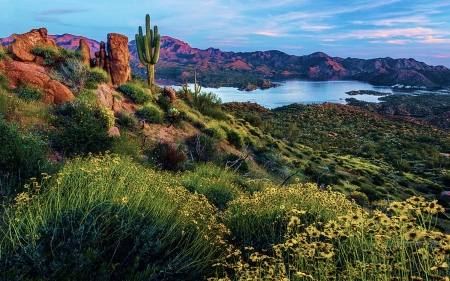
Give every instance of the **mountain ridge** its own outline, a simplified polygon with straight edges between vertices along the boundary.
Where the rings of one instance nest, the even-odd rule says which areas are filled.
[[[166,79],[181,83],[192,79],[192,70],[197,69],[199,78],[205,78],[215,71],[223,74],[215,78],[223,81],[208,81],[208,86],[240,86],[232,81],[239,80],[241,85],[255,81],[255,76],[260,80],[282,76],[286,78],[299,75],[314,79],[318,78],[329,79],[350,79],[368,82],[377,85],[388,85],[401,84],[414,86],[437,87],[450,86],[450,69],[442,65],[431,66],[411,58],[401,58],[395,59],[391,57],[368,59],[332,57],[321,51],[301,56],[291,55],[277,50],[246,52],[227,52],[211,47],[204,50],[192,47],[188,44],[178,39],[167,36],[162,36],[161,43],[160,59],[156,67],[156,78],[161,79]],[[61,35],[48,35],[56,42],[57,46],[72,49],[76,49],[81,38],[85,39],[91,50],[91,57],[99,48],[99,42],[89,38],[66,33]],[[136,74],[144,76],[145,70],[138,58],[135,40],[131,40],[129,44],[130,56],[130,66]],[[13,43],[13,35],[0,40],[3,46]],[[247,75],[251,77],[247,83],[245,78]]]

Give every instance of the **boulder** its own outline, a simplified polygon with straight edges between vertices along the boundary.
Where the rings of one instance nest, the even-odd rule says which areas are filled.
[[[114,111],[115,112],[121,111],[123,108],[121,100],[117,99],[114,88],[107,84],[103,83],[102,83],[97,89],[96,91],[99,103],[104,106]]]
[[[80,39],[79,44],[79,46],[76,51],[80,52],[82,54],[83,58],[83,63],[89,67],[90,67],[90,50],[89,46],[84,39]]]
[[[176,95],[175,91],[171,88],[167,86],[165,86],[163,92],[163,96],[168,97],[171,101],[171,103],[174,103],[176,100]]]
[[[52,79],[46,74],[44,67],[35,64],[16,61],[6,61],[5,64],[4,73],[9,79],[10,85],[12,88],[16,88],[21,84],[32,86],[43,90],[45,84]]]
[[[112,137],[118,137],[119,139],[120,135],[121,137],[119,129],[116,127],[111,127],[108,131],[108,135]]]
[[[128,47],[128,37],[120,34],[115,33],[111,33],[107,35],[107,46],[109,66],[112,84],[117,86],[125,83],[131,80],[131,70],[129,62],[130,58],[130,55]]]
[[[39,29],[34,29],[26,33],[19,35],[15,35],[15,42],[8,46],[9,51],[14,55],[14,59],[25,62],[32,62],[36,59],[36,55],[32,54],[31,51],[34,47],[41,45],[52,47],[56,47],[55,41],[47,38],[47,28],[41,28]]]
[[[65,86],[59,82],[50,78],[46,73],[44,67],[35,64],[16,61],[4,61],[4,73],[9,79],[10,87],[15,88],[22,84],[25,85],[31,86],[43,91],[45,95],[44,101],[59,104],[75,99],[75,97],[72,92]]]
[[[54,103],[58,105],[72,100],[76,98],[75,97],[73,93],[65,86],[59,82],[55,80],[50,80],[45,84],[44,88],[44,92],[46,96],[43,101]]]

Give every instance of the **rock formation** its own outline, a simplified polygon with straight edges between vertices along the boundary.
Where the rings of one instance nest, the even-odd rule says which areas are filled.
[[[171,103],[174,103],[176,100],[176,95],[175,91],[171,88],[167,86],[165,86],[163,92],[163,94],[162,95],[170,99]]]
[[[105,84],[101,84],[96,91],[97,93],[98,100],[100,104],[116,112],[121,111],[123,108],[122,102],[118,99],[117,98],[114,94],[116,94],[114,88],[109,85]]]
[[[52,40],[47,38],[47,28],[41,28],[39,29],[34,29],[29,32],[19,35],[14,35],[15,39],[14,43],[8,46],[8,50],[13,54],[15,59],[20,61],[27,62],[32,62],[36,59],[36,55],[32,54],[31,51],[34,47],[43,45],[44,46],[56,47],[56,43]]]
[[[111,33],[107,35],[107,50],[105,47],[105,43],[102,41],[99,46],[99,51],[95,51],[95,64],[96,66],[106,70],[109,75],[111,76],[112,84],[116,86],[123,84],[131,79],[130,56],[128,48],[128,39],[126,36],[115,33]]]
[[[21,85],[27,85],[42,90],[45,95],[43,101],[52,103],[59,104],[75,99],[75,97],[71,91],[65,86],[59,82],[50,78],[46,73],[45,68],[36,64],[16,61],[3,61],[0,65],[0,69],[9,79],[10,85],[13,89]]]
[[[107,47],[108,51],[109,71],[113,85],[117,86],[125,83],[131,80],[131,70],[129,62],[130,58],[130,54],[128,48],[128,37],[120,34],[115,33],[111,33],[107,35]]]
[[[99,51],[95,52],[95,63],[96,67],[98,67],[104,69],[108,71],[110,67],[106,67],[106,60],[107,56],[106,54],[105,43],[102,41],[101,40],[99,47]]]
[[[15,88],[21,85],[24,85],[37,88],[45,94],[44,101],[59,104],[75,99],[75,95],[65,86],[59,82],[50,78],[47,73],[47,69],[42,65],[42,58],[31,53],[32,49],[37,46],[43,46],[56,47],[56,43],[52,40],[47,38],[47,31],[44,27],[39,29],[34,29],[27,33],[19,35],[15,35],[15,41],[8,46],[8,50],[13,54],[14,61],[2,61],[0,64],[0,70],[8,77],[11,88]]]
[[[75,50],[82,54],[83,62],[83,63],[89,67],[90,67],[90,50],[89,46],[83,38],[79,40],[79,47]]]

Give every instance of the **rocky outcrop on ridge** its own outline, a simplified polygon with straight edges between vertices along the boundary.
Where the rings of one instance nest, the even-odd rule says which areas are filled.
[[[162,36],[161,43],[160,59],[156,67],[156,78],[173,80],[185,83],[186,75],[194,69],[198,69],[198,76],[202,78],[202,71],[222,71],[244,75],[258,75],[262,79],[266,79],[276,76],[300,75],[313,78],[323,78],[332,77],[338,79],[353,79],[380,85],[388,85],[401,84],[405,85],[433,87],[450,86],[450,69],[444,66],[431,66],[413,59],[399,59],[387,58],[365,59],[332,57],[322,52],[317,52],[309,55],[297,56],[274,50],[268,51],[244,52],[223,52],[219,49],[211,48],[204,50],[193,48],[188,44],[180,40],[166,36]],[[138,59],[136,46],[134,40],[128,43],[128,47],[130,54],[130,65],[133,72],[142,75],[146,70]],[[49,37],[55,39],[58,46],[74,49],[78,46],[71,42],[69,33],[64,35],[54,35]],[[99,50],[99,43],[93,40],[86,40],[91,49],[91,54]],[[12,41],[6,38],[0,40],[4,46]],[[222,85],[229,83],[229,77],[223,77]],[[80,36],[73,36],[74,40],[78,41]]]

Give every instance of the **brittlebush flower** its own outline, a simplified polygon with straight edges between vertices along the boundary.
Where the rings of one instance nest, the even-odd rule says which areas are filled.
[[[423,233],[413,229],[408,232],[404,234],[405,239],[408,241],[416,241],[420,240],[423,236]]]

